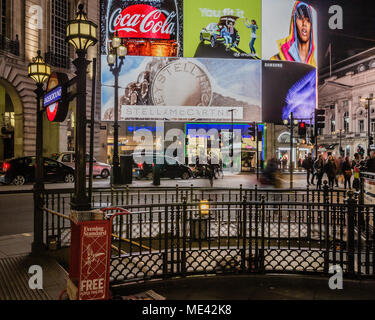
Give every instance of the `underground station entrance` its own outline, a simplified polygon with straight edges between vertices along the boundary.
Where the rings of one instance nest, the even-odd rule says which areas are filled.
[[[76,221],[72,215],[68,216],[57,212],[52,207],[60,209],[70,202],[56,203],[64,199],[64,195],[47,191],[45,211],[46,231],[46,244],[58,251],[70,250],[69,276],[67,290],[70,299],[86,300],[109,299],[129,297],[137,299],[136,293],[143,292],[143,297],[156,300],[200,298],[224,299],[229,291],[217,289],[223,286],[231,287],[235,284],[257,285],[267,290],[259,291],[259,299],[266,296],[272,297],[272,283],[278,283],[277,287],[289,293],[295,288],[293,298],[300,298],[306,276],[312,276],[328,291],[327,282],[333,268],[340,268],[345,278],[369,280],[374,279],[374,206],[361,203],[360,195],[342,190],[330,190],[326,184],[322,190],[258,189],[243,189],[203,188],[183,187],[142,190],[135,188],[104,190],[92,194],[92,205],[99,208],[89,214],[87,221]],[[241,291],[244,299],[252,292],[248,287],[246,292],[239,290],[225,298],[240,299]],[[294,281],[276,277],[288,274]],[[301,289],[296,288],[298,283],[302,285]]]

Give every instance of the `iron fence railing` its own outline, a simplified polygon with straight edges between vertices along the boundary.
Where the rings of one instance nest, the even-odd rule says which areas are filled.
[[[283,190],[208,189],[173,188],[158,189],[157,193],[145,192],[148,196],[144,197],[136,189],[114,190],[95,190],[93,199],[104,206],[116,205],[128,210],[133,214],[125,216],[116,216],[113,220],[111,275],[111,283],[181,275],[232,272],[250,273],[255,272],[318,273],[327,274],[330,266],[339,264],[345,274],[353,276],[374,276],[374,212],[375,206],[360,204],[351,192],[345,199],[343,192],[330,190],[326,187],[323,191],[307,190],[291,191]],[[45,242],[53,238],[61,247],[69,245],[70,237],[70,222],[63,217],[45,211]],[[68,216],[71,195],[50,190],[45,193],[46,207]],[[209,214],[202,214],[201,201],[211,197]]]
[[[20,46],[18,38],[18,34],[16,37],[16,40],[12,40],[8,38],[4,35],[0,35],[0,50],[8,51],[9,52],[17,56],[21,55],[20,54]]]

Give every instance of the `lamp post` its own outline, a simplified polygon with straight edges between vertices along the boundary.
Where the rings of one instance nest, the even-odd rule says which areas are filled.
[[[110,70],[114,76],[115,82],[114,89],[115,87],[114,108],[114,139],[113,164],[112,181],[114,185],[120,184],[120,176],[119,153],[118,149],[119,141],[118,108],[119,102],[118,92],[119,90],[119,75],[121,71],[127,51],[126,47],[116,33],[111,42],[111,47],[109,53],[107,57],[107,62],[110,67]]]
[[[36,141],[36,160],[35,173],[34,196],[34,237],[32,245],[32,251],[34,254],[40,252],[43,247],[43,213],[42,208],[44,204],[43,191],[44,191],[43,162],[43,110],[41,107],[41,101],[44,94],[43,86],[45,81],[49,78],[51,71],[50,67],[46,65],[41,55],[40,49],[37,53],[37,57],[33,58],[33,62],[28,65],[28,76],[33,79],[36,83],[37,88],[34,92],[36,93],[37,101],[36,116],[37,114]]]
[[[97,44],[97,25],[92,22],[87,20],[86,14],[83,10],[84,6],[79,4],[76,19],[69,21],[66,31],[66,41],[73,45],[76,50],[78,58],[72,61],[76,68],[76,84],[77,88],[76,111],[76,126],[75,159],[75,193],[72,202],[72,209],[78,211],[90,210],[90,202],[86,192],[86,104],[86,73],[89,62],[86,58],[87,51],[89,47]]]
[[[342,158],[344,155],[344,154],[342,150],[342,133],[343,129],[340,129],[339,132],[339,154]]]
[[[367,102],[367,107],[368,115],[367,113],[368,127],[368,143],[367,154],[370,155],[371,145],[371,129],[370,108],[370,101],[374,100],[374,98],[373,97],[369,97],[367,98],[361,98],[360,100],[363,102]]]
[[[231,169],[233,173],[234,161],[234,122],[233,113],[235,110],[236,109],[231,109],[227,111],[230,112],[231,112],[231,153],[230,151],[231,157]]]
[[[292,157],[293,153],[293,141],[294,127],[298,124],[298,120],[296,119],[294,119],[293,112],[291,112],[289,118],[289,122],[286,118],[284,121],[284,125],[286,125],[289,129],[290,127],[290,189],[294,188],[293,187],[293,161]]]

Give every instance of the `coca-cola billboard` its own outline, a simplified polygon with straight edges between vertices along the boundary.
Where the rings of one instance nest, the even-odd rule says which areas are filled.
[[[116,32],[119,37],[125,39],[124,43],[127,47],[128,51],[128,55],[153,56],[178,56],[182,55],[182,37],[183,33],[182,20],[182,0],[157,0],[159,1],[147,0],[142,1],[136,0],[101,0],[101,15],[102,53],[106,54],[108,50],[110,41]]]

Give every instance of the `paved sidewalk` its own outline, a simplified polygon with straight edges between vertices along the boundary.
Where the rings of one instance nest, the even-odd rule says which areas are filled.
[[[151,290],[164,297],[168,300],[179,300],[183,301],[190,300],[261,300],[375,300],[375,281],[344,280],[343,290],[330,290],[328,284],[328,277],[277,274],[259,275],[256,274],[252,275],[238,275],[212,276],[200,277],[196,276],[188,278],[172,280],[152,281],[137,284],[118,286],[112,289],[114,294],[120,296],[127,296]]]
[[[60,294],[66,286],[67,273],[55,260],[47,256],[35,257],[30,255],[33,238],[33,234],[21,234],[17,235],[13,235],[0,237],[0,300],[58,300]],[[29,286],[29,280],[32,275],[28,273],[29,269],[32,265],[37,265],[41,267],[43,272],[43,289],[38,289],[32,290]]]

